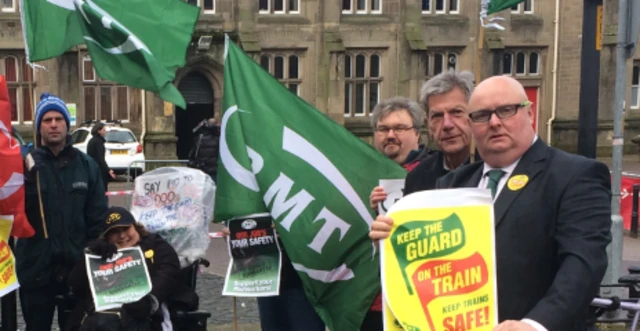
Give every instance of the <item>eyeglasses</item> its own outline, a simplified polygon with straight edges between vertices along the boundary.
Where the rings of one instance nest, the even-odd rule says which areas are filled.
[[[477,123],[484,123],[489,122],[494,112],[498,118],[502,119],[511,117],[515,115],[520,108],[528,106],[532,103],[528,100],[518,104],[507,105],[501,106],[493,110],[480,110],[469,113],[469,118],[472,122]]]
[[[380,134],[384,134],[387,135],[392,129],[395,134],[397,134],[401,135],[405,133],[406,133],[411,130],[414,130],[414,127],[406,127],[402,126],[392,127],[380,126],[375,129],[376,133]]]

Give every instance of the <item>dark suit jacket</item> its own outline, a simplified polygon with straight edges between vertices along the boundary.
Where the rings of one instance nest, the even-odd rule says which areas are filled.
[[[539,323],[551,331],[582,330],[590,302],[597,293],[607,266],[607,255],[605,249],[610,242],[611,208],[610,175],[607,167],[602,163],[555,149],[538,140],[523,156],[511,175],[526,175],[530,179],[522,189],[512,191],[505,185],[494,203],[499,321],[529,318]],[[436,184],[438,188],[477,187],[482,176],[483,162],[478,162],[458,169],[442,178]]]
[[[444,168],[444,154],[440,151],[431,151],[429,155],[424,159],[413,169],[408,173],[405,180],[404,191],[405,196],[412,193],[425,190],[436,189],[436,180],[450,172],[450,171]],[[470,160],[468,159],[462,164],[465,165],[469,164]]]
[[[424,159],[414,168],[408,173],[405,179],[404,191],[404,195],[419,191],[434,189],[435,187],[436,180],[450,172],[444,168],[444,157],[442,151],[433,151],[428,157]]]

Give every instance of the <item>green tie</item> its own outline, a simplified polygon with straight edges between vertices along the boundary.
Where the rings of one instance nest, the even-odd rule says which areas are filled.
[[[492,198],[496,198],[495,197],[500,179],[502,178],[505,173],[503,170],[499,169],[495,169],[488,171],[486,175],[487,176],[489,180],[488,181],[487,188],[491,189]]]

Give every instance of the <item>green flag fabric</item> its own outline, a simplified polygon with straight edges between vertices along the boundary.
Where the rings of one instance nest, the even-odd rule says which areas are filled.
[[[26,49],[28,58],[32,62],[42,61],[62,54],[69,49],[74,46],[84,43],[79,18],[75,13],[75,8],[72,0],[22,0],[21,2],[23,31],[25,38]]]
[[[380,179],[402,179],[407,175],[405,170],[292,93],[249,57],[232,42],[227,40],[225,50],[223,109],[215,209],[215,221],[224,221],[237,217],[263,212],[271,213],[288,255],[301,278],[308,298],[329,329],[333,331],[359,330],[364,317],[380,288],[379,261],[368,235],[374,212],[367,207],[369,195]]]
[[[489,4],[487,13],[488,15],[507,9],[515,6],[522,2],[526,1],[524,0],[482,0],[485,1],[489,1]]]
[[[30,0],[24,1],[27,6],[24,14],[25,28],[25,36],[30,61],[38,61],[58,56],[65,52],[69,47],[83,43],[87,45],[94,67],[100,77],[122,84],[158,93],[162,99],[173,103],[182,108],[186,107],[185,101],[172,83],[177,68],[184,65],[187,47],[190,42],[192,33],[199,15],[199,8],[187,4],[178,0]],[[52,38],[54,42],[49,42],[47,38]]]

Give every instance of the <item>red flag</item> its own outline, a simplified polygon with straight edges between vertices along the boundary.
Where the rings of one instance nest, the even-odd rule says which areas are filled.
[[[20,238],[27,238],[32,236],[36,233],[28,221],[25,212],[25,201],[23,167],[23,162],[19,143],[12,137],[10,112],[11,108],[6,80],[4,76],[0,76],[0,158],[2,161],[2,167],[0,167],[0,215],[14,215],[14,220],[11,235]]]

